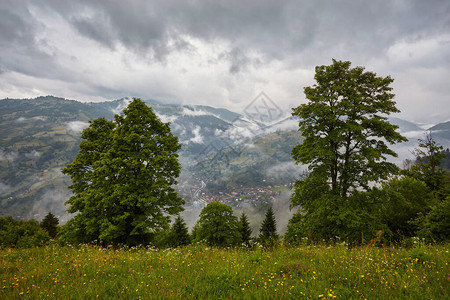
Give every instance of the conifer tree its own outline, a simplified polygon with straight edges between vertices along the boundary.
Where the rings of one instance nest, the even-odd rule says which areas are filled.
[[[250,246],[250,243],[252,230],[251,230],[247,215],[243,212],[239,220],[239,227],[241,238],[242,244],[243,244],[248,247]]]
[[[189,234],[187,225],[183,219],[180,215],[178,215],[173,224],[171,230],[169,234],[169,244],[170,246],[175,248],[181,246],[189,245],[191,242],[191,238]]]
[[[59,221],[57,217],[53,214],[50,212],[49,212],[40,223],[40,227],[47,231],[49,235],[51,238],[55,238],[57,234],[58,230]]]
[[[272,206],[270,206],[267,211],[261,227],[259,237],[262,243],[278,240],[278,236],[276,226],[276,220],[274,214],[274,212]]]

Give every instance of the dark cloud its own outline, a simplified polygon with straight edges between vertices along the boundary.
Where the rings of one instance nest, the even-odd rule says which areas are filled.
[[[236,47],[235,47],[228,51],[223,53],[219,55],[219,59],[225,59],[229,61],[230,63],[229,71],[233,74],[238,73],[243,70],[246,70],[250,65],[256,67],[261,64],[261,60],[257,58],[251,58],[244,53],[240,48]]]
[[[230,55],[221,56],[230,59],[230,70],[233,74],[240,69],[248,51],[255,51],[269,59],[283,60],[287,55],[301,55],[306,50],[314,50],[306,55],[305,65],[314,64],[312,54],[316,57],[327,56],[338,56],[358,52],[363,56],[380,55],[399,38],[411,36],[418,37],[449,29],[449,5],[448,1],[336,1],[217,1],[213,0],[201,1],[141,1],[137,0],[121,1],[90,1],[86,0],[74,1],[48,0],[43,2],[46,8],[57,12],[64,18],[82,35],[112,49],[119,43],[141,55],[150,57],[157,60],[163,60],[172,52],[189,48],[189,41],[184,37],[191,37],[213,43],[219,39],[231,43]],[[29,4],[25,1],[7,1],[7,10],[3,9],[0,15],[2,42],[16,42],[20,40],[20,45],[29,49],[35,49],[33,18],[28,11]]]
[[[232,89],[238,90],[242,76],[276,63],[278,71],[312,70],[315,65],[329,64],[332,58],[352,61],[353,65],[374,66],[377,74],[407,76],[412,69],[440,70],[438,74],[449,75],[450,61],[449,39],[450,27],[450,4],[449,0],[374,1],[352,0],[331,1],[257,0],[242,1],[190,0],[145,1],[141,0],[43,0],[38,2],[29,0],[3,0],[0,10],[0,76],[5,77],[7,73],[20,73],[37,79],[46,78],[63,81],[81,94],[90,93],[104,97],[121,97],[128,93],[133,95],[150,91],[141,89],[147,84],[133,79],[119,79],[118,68],[129,67],[126,74],[146,68],[167,71],[168,78],[157,78],[149,76],[148,81],[154,80],[151,98],[157,94],[183,96],[196,85],[197,90],[209,88],[209,92],[192,94],[206,97],[219,95],[229,99],[242,98],[242,92],[233,95]],[[223,84],[217,90],[198,83],[198,78],[193,65],[174,65],[170,58],[186,54],[181,63],[197,55],[205,60],[197,63],[203,68],[208,65],[211,77],[217,76],[209,84]],[[442,78],[435,83],[423,82],[424,86],[437,86],[435,97],[443,99],[447,84]],[[74,37],[87,48],[67,53],[67,45]],[[104,51],[109,64],[101,65],[89,57],[101,57]],[[405,81],[403,87],[421,82],[420,74],[414,73],[415,83]],[[273,80],[260,76],[258,87],[263,86],[261,82]],[[230,73],[223,75],[223,62]],[[173,81],[179,90],[174,90],[168,81]],[[177,81],[170,75],[182,73]],[[206,44],[210,53],[204,55]],[[243,89],[253,86],[248,83]]]
[[[417,37],[449,29],[449,4],[445,1],[352,1],[217,1],[166,1],[162,2],[144,1],[84,1],[72,2],[63,7],[60,2],[50,1],[53,8],[68,18],[69,22],[82,34],[108,47],[118,43],[144,54],[150,54],[157,59],[162,59],[172,51],[179,50],[170,46],[172,40],[183,40],[182,36],[188,36],[211,42],[222,39],[230,42],[233,48],[238,48],[243,52],[251,50],[257,51],[271,59],[283,59],[286,55],[295,54],[314,47],[316,55],[340,49],[338,54],[359,52],[369,55],[380,54],[399,38],[412,35]],[[231,65],[234,57],[230,56]]]
[[[25,75],[44,78],[56,78],[63,79],[68,73],[63,67],[59,66],[56,60],[56,55],[52,51],[51,47],[46,40],[37,37],[39,31],[45,29],[44,25],[34,17],[30,10],[31,5],[26,1],[21,0],[15,1],[5,0],[0,9],[0,73],[13,72],[17,72]]]

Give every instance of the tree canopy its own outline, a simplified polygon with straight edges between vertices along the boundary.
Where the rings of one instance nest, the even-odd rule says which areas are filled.
[[[68,212],[77,213],[64,227],[64,239],[80,242],[88,242],[94,240],[101,240],[106,243],[123,243],[131,245],[150,242],[153,232],[169,227],[170,216],[178,213],[183,210],[182,205],[184,201],[178,196],[173,187],[180,172],[177,152],[181,147],[177,137],[173,136],[168,123],[163,123],[142,100],[135,98],[120,115],[116,115],[114,121],[99,118],[90,122],[90,126],[83,131],[81,137],[80,150],[74,161],[61,170],[65,174],[70,175],[72,182],[70,188],[74,195],[65,203],[69,205]]]
[[[235,245],[239,243],[241,239],[239,231],[239,226],[237,217],[233,215],[233,211],[231,207],[225,204],[222,204],[218,202],[211,202],[203,208],[200,214],[200,218],[194,228],[193,236],[195,241],[204,241],[211,246],[219,246],[219,247]]]
[[[394,97],[390,85],[394,80],[390,77],[377,77],[375,73],[366,71],[361,67],[350,68],[351,62],[334,60],[330,66],[316,66],[315,83],[312,87],[305,87],[304,91],[308,102],[293,109],[292,115],[300,118],[299,125],[299,130],[304,138],[302,143],[293,148],[292,154],[297,163],[308,164],[310,172],[309,177],[297,185],[293,204],[298,205],[325,192],[329,192],[335,195],[346,198],[355,190],[367,190],[372,182],[387,178],[398,169],[395,164],[386,161],[387,156],[398,156],[386,145],[408,140],[395,130],[399,127],[391,124],[387,120],[387,115],[400,111],[395,106]]]
[[[375,208],[373,195],[368,194],[373,184],[386,180],[398,171],[398,167],[393,163],[387,161],[388,156],[398,156],[388,145],[408,140],[396,131],[399,127],[389,123],[387,116],[398,111],[393,100],[394,96],[390,85],[394,80],[390,77],[378,77],[375,73],[366,71],[361,67],[350,68],[351,62],[334,60],[330,66],[316,66],[315,84],[304,89],[308,102],[293,109],[292,115],[299,118],[299,130],[304,138],[303,142],[293,148],[292,155],[296,162],[307,165],[309,172],[305,178],[296,181],[291,199],[291,206],[301,206],[301,212],[295,215],[295,220],[289,224],[289,236],[293,239],[300,239],[308,235],[316,239],[342,237],[352,241],[360,235],[371,235],[387,226],[374,217],[369,208]]]

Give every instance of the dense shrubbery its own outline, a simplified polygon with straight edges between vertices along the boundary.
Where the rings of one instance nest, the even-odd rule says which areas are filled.
[[[14,248],[25,248],[45,245],[50,241],[50,237],[47,231],[40,227],[39,221],[34,220],[29,220],[25,221],[21,220],[15,220],[11,217],[0,218],[0,248],[8,248],[6,247]]]

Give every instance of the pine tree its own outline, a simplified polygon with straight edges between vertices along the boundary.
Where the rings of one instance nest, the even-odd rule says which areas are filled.
[[[239,227],[241,238],[242,244],[243,244],[248,247],[250,246],[250,243],[252,230],[251,230],[247,215],[244,213],[243,212],[239,220]]]
[[[58,232],[58,228],[59,222],[58,218],[53,214],[50,212],[49,212],[40,223],[40,227],[47,231],[49,235],[51,238],[55,238]]]
[[[267,211],[261,227],[260,232],[259,238],[262,243],[270,243],[275,241],[279,238],[278,237],[276,226],[276,220],[274,214],[274,212],[272,206],[270,206]]]
[[[169,234],[169,240],[168,244],[172,247],[176,248],[176,247],[188,245],[191,243],[191,238],[188,232],[188,228],[185,222],[182,217],[178,215],[173,224],[171,230]]]

